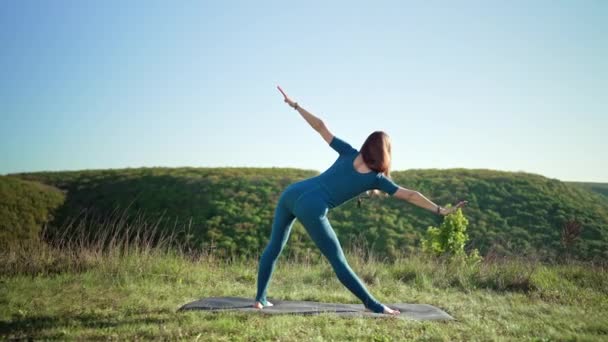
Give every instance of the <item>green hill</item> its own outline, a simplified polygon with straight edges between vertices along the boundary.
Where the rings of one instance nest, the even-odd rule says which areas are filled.
[[[0,248],[5,248],[7,244],[11,244],[35,240],[39,238],[42,226],[53,219],[52,213],[64,202],[65,196],[59,189],[38,183],[7,176],[0,176]]]
[[[587,189],[600,195],[607,201],[608,201],[608,183],[604,183],[584,182],[567,182],[567,183]]]
[[[274,208],[281,191],[292,182],[316,175],[317,171],[280,168],[139,168],[133,169],[30,173],[14,175],[27,180],[41,182],[67,191],[66,203],[57,211],[53,226],[58,229],[75,217],[106,219],[118,208],[132,215],[143,215],[163,229],[175,231],[180,241],[195,249],[214,248],[223,253],[244,255],[260,252],[268,241]],[[478,169],[442,169],[396,171],[392,173],[394,180],[403,187],[417,190],[433,201],[443,205],[465,198],[471,203],[464,211],[469,221],[470,248],[478,248],[481,253],[518,254],[531,253],[552,258],[564,252],[561,242],[561,232],[565,222],[574,219],[581,223],[583,228],[579,241],[572,247],[571,254],[584,259],[608,257],[608,205],[596,194],[583,188],[538,175]],[[328,216],[343,244],[360,243],[378,253],[391,256],[397,252],[417,249],[421,238],[429,225],[438,225],[442,218],[426,210],[392,198],[366,198],[359,209],[355,199],[329,212]],[[297,221],[285,251],[299,254],[315,247]]]

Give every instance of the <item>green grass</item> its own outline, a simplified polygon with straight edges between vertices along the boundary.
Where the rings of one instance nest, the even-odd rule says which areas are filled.
[[[395,319],[343,318],[327,314],[315,316],[250,314],[233,312],[212,313],[200,312],[175,312],[180,306],[190,301],[211,296],[238,296],[254,298],[257,272],[257,260],[220,260],[211,255],[193,256],[164,249],[146,248],[121,249],[115,246],[110,251],[88,247],[69,252],[48,247],[1,252],[0,299],[0,336],[8,338],[61,339],[110,339],[261,340],[299,341],[304,340],[367,340],[386,341],[410,339],[433,340],[529,340],[542,341],[565,340],[606,340],[608,336],[608,290],[606,266],[574,263],[555,265],[540,264],[531,260],[486,258],[484,262],[473,265],[415,254],[388,263],[370,258],[363,259],[359,250],[349,249],[346,253],[352,267],[363,279],[372,293],[383,302],[427,303],[440,307],[457,319],[451,322],[420,322]],[[279,260],[269,288],[269,297],[291,300],[310,300],[358,304],[357,299],[340,284],[327,262],[314,252],[309,257],[297,260],[284,254]]]

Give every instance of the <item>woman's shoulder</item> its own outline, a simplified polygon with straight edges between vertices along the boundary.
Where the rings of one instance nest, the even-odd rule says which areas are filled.
[[[392,178],[387,176],[382,172],[380,172],[374,171],[375,175],[374,179],[378,182],[382,183],[383,182],[393,182],[393,180]]]

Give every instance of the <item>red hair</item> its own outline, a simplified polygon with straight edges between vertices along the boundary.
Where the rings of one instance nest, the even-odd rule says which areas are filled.
[[[369,135],[363,144],[360,150],[364,163],[371,169],[379,173],[383,173],[386,177],[390,179],[391,159],[391,141],[389,135],[382,131],[375,131]],[[371,194],[380,194],[380,190],[371,190]]]
[[[361,155],[366,166],[377,172],[383,173],[385,176],[390,177],[391,171],[391,140],[389,136],[382,131],[376,131],[369,135],[361,147]]]

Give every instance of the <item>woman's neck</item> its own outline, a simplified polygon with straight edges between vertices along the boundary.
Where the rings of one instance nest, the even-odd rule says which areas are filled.
[[[368,173],[372,171],[365,163],[363,159],[361,154],[359,153],[353,162],[353,166],[357,172],[362,173]]]

